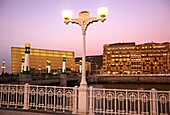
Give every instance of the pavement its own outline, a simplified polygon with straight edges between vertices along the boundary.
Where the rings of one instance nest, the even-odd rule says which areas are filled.
[[[48,111],[38,110],[25,110],[21,109],[9,108],[0,108],[0,115],[72,115],[71,112],[64,112],[60,111],[62,112],[58,111],[50,111],[46,110]]]

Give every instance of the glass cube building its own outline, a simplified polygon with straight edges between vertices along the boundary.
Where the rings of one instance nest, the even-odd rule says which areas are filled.
[[[50,61],[51,61],[51,71],[52,73],[61,71],[62,67],[62,63],[63,55],[67,56],[66,57],[66,68],[72,68],[72,67],[75,63],[75,59],[74,52],[70,51],[66,51],[52,50],[43,49],[31,48],[30,51],[30,67],[31,73],[46,73],[47,69],[46,67],[47,65],[47,60]],[[21,72],[22,57],[25,56],[25,48],[19,47],[11,47],[11,55],[12,69],[12,73],[14,73],[16,74]]]

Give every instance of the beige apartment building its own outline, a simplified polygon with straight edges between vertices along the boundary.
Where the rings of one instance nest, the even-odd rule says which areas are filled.
[[[147,43],[136,45],[135,42],[132,42],[128,43],[123,43],[105,44],[103,47],[103,65],[102,69],[103,73],[108,74],[165,74],[170,73],[170,44],[169,42],[159,43]]]

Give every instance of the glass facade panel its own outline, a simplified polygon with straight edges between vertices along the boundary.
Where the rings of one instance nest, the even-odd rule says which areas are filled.
[[[51,69],[60,68],[62,68],[62,63],[63,55],[66,55],[67,57],[66,62],[66,66],[67,68],[71,68],[71,64],[75,64],[74,52],[64,51],[51,50],[37,49],[31,48],[30,51],[30,68],[33,69],[39,69],[41,66],[41,69],[46,69],[47,62],[47,58],[50,62],[51,60]],[[12,69],[12,72],[15,73],[20,73],[21,66],[22,56],[25,56],[25,48],[17,47],[12,47],[11,50]]]

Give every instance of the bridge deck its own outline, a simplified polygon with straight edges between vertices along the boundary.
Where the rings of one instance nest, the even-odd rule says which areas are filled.
[[[34,110],[25,110],[19,109],[5,108],[1,108],[0,111],[0,115],[72,115],[71,112],[64,112],[64,113],[59,111],[55,112],[51,111],[42,111],[38,110],[40,111]]]

